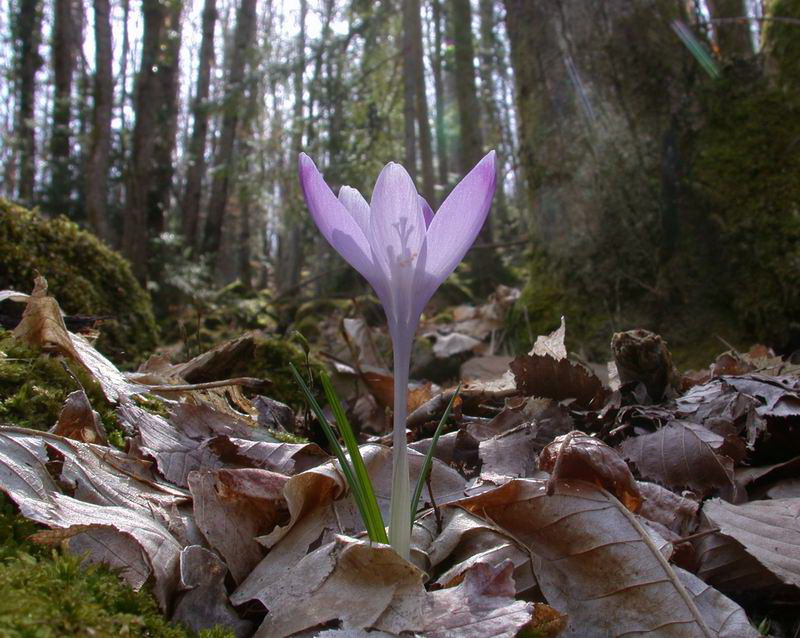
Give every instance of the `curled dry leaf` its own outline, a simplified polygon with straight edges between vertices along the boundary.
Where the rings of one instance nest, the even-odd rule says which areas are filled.
[[[427,595],[422,585],[423,573],[400,557],[389,546],[375,544],[337,535],[333,541],[322,546],[301,559],[275,580],[267,585],[266,597],[271,601],[270,612],[256,633],[256,638],[279,638],[335,620],[341,620],[344,629],[374,628],[397,634],[403,631],[420,631],[423,627],[423,609]]]
[[[626,459],[634,464],[642,477],[674,489],[688,487],[705,495],[713,489],[733,485],[733,461],[718,451],[726,444],[724,438],[701,426],[683,421],[672,421],[666,426],[652,433],[626,439],[618,448]]]
[[[697,523],[699,507],[699,503],[689,498],[682,497],[667,489],[654,483],[638,481],[636,483],[643,500],[641,507],[638,511],[639,515],[648,520],[659,523],[679,536],[689,535],[694,529]]]
[[[718,499],[714,499],[704,504],[703,513],[711,524],[719,528],[721,533],[738,541],[750,555],[754,557],[784,583],[800,587],[800,498],[755,501],[741,505],[733,505]]]
[[[284,508],[283,489],[288,477],[263,470],[253,469],[225,470],[195,471],[189,474],[188,480],[193,499],[194,514],[197,525],[212,549],[217,550],[224,559],[236,583],[241,583],[263,557],[263,547],[256,541],[256,537],[271,532],[278,522]]]
[[[519,479],[493,491],[460,501],[458,505],[493,522],[527,545],[536,556],[535,572],[541,589],[549,604],[568,616],[567,636],[617,636],[657,632],[659,636],[701,636],[732,635],[713,632],[717,617],[706,612],[661,554],[657,544],[638,522],[636,517],[607,492],[590,483],[579,481],[558,481],[554,494],[547,496],[545,482]]]
[[[221,626],[233,631],[236,638],[248,638],[253,632],[252,622],[241,620],[229,602],[224,582],[227,570],[225,564],[212,552],[198,545],[192,545],[183,549],[180,556],[180,587],[184,592],[176,604],[172,617],[173,621],[182,623],[195,632]]]
[[[105,429],[99,416],[93,409],[83,389],[79,389],[69,394],[66,399],[58,418],[57,422],[50,431],[51,433],[84,442],[107,445],[107,438]]]
[[[552,474],[554,480],[576,479],[593,483],[611,492],[631,511],[637,512],[642,502],[642,497],[636,482],[628,466],[617,451],[595,438],[579,432],[560,436],[543,449],[539,459],[539,468]]]

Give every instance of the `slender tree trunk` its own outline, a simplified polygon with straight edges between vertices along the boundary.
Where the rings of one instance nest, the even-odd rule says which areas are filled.
[[[108,185],[109,159],[111,144],[111,124],[113,103],[112,46],[112,35],[110,19],[110,0],[94,0],[95,73],[94,77],[93,94],[94,100],[92,116],[92,127],[85,182],[86,211],[90,226],[97,235],[106,240],[110,239],[108,216]]]
[[[449,179],[448,153],[445,128],[445,104],[443,74],[443,57],[442,53],[443,41],[443,21],[441,0],[433,0],[434,45],[432,57],[435,97],[435,131],[438,162],[439,183],[441,190],[446,191]]]
[[[50,161],[51,179],[47,206],[53,214],[69,214],[71,206],[71,185],[70,154],[72,87],[78,43],[76,17],[76,9],[74,0],[55,0],[53,32],[51,49],[54,83],[54,96],[50,145]]]
[[[295,288],[299,282],[303,261],[303,255],[301,248],[302,224],[298,213],[303,205],[297,189],[292,189],[293,201],[284,207],[282,224],[283,228],[279,242],[281,259],[277,269],[277,286],[281,293]],[[303,95],[303,76],[306,64],[305,50],[306,46],[305,26],[307,14],[307,0],[300,0],[299,27],[297,42],[297,63],[293,77],[294,101],[290,165],[297,162],[299,154],[302,150],[302,141],[305,125],[303,117],[304,104]]]
[[[135,123],[132,138],[131,156],[126,177],[126,193],[124,209],[122,248],[125,256],[130,260],[134,273],[140,281],[145,282],[147,274],[149,232],[147,207],[152,181],[152,171],[160,105],[160,83],[157,66],[167,15],[167,7],[158,0],[143,0],[144,28],[142,40],[141,61],[135,89]]]
[[[237,13],[236,26],[230,61],[227,65],[227,76],[224,111],[218,149],[214,164],[214,173],[203,245],[204,252],[217,254],[220,248],[222,239],[222,230],[230,183],[230,171],[232,167],[234,144],[239,119],[238,110],[241,106],[243,82],[248,53],[255,32],[256,14],[256,0],[241,0]]]
[[[456,94],[459,116],[460,135],[459,154],[461,174],[466,174],[483,156],[483,143],[480,126],[480,110],[477,93],[474,62],[475,57],[471,24],[471,13],[470,0],[451,0],[452,27],[455,52]],[[478,237],[485,243],[492,243],[492,229],[489,217]]]
[[[166,231],[166,217],[170,209],[171,189],[174,173],[174,153],[177,134],[178,96],[180,78],[179,65],[181,38],[181,30],[182,0],[168,0],[167,5],[166,21],[162,34],[162,41],[158,64],[159,99],[158,130],[153,155],[153,169],[152,186],[148,198],[148,225],[152,235],[157,236]]]
[[[415,101],[419,139],[419,147],[422,171],[422,193],[431,206],[436,206],[430,122],[429,119],[426,90],[422,37],[422,31],[419,1],[414,0],[415,8],[412,18],[414,64],[415,90]]]
[[[34,113],[35,95],[35,76],[42,63],[39,51],[42,17],[40,0],[20,0],[14,22],[14,36],[17,51],[15,77],[17,84],[17,116],[16,129],[19,146],[19,164],[18,199],[25,204],[33,205],[36,172],[35,167],[36,143]]]
[[[419,2],[415,0],[403,0],[403,28],[402,49],[403,71],[403,106],[404,128],[404,147],[405,151],[404,165],[414,181],[416,178],[416,103],[415,99],[416,79],[416,65],[414,27],[414,13],[419,14]]]
[[[744,0],[705,0],[712,20],[718,20],[712,23],[716,42],[722,54],[727,57],[751,57],[754,53],[749,21],[747,19],[747,12]]]
[[[193,127],[188,156],[188,167],[182,207],[182,231],[188,245],[196,247],[198,238],[199,216],[202,187],[206,167],[205,150],[209,126],[208,119],[208,103],[211,71],[214,49],[214,34],[217,16],[216,0],[205,0],[202,18],[202,37],[199,55],[199,62],[195,96],[192,107],[193,117]]]

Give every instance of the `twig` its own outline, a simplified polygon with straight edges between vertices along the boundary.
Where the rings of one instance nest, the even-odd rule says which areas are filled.
[[[441,534],[443,529],[443,519],[440,510],[437,505],[434,499],[433,491],[432,487],[431,478],[432,472],[428,472],[426,479],[426,483],[429,493],[432,508],[433,508],[436,524],[437,534]]]
[[[241,386],[253,388],[259,388],[272,382],[268,380],[248,377],[239,377],[237,378],[228,379],[192,384],[164,384],[158,385],[142,384],[151,391],[156,392],[181,392],[211,389],[230,386]]]
[[[715,527],[710,529],[704,530],[675,540],[672,544],[680,544],[692,541],[721,531],[720,528]]]

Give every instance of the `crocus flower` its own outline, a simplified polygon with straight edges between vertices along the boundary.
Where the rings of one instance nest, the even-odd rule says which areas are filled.
[[[385,310],[394,352],[393,476],[389,533],[390,543],[400,555],[408,558],[410,550],[410,483],[407,456],[406,430],[408,379],[412,341],[424,307],[436,290],[460,262],[482,228],[490,207],[496,184],[495,154],[493,150],[484,157],[453,190],[434,215],[430,206],[417,192],[410,174],[399,164],[389,163],[382,170],[375,185],[370,203],[355,189],[344,185],[336,198],[311,159],[302,152],[299,158],[300,181],[310,213],[320,231],[334,249],[368,281],[375,291]]]

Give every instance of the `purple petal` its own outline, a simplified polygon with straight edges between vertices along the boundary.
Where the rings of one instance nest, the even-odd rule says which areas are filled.
[[[366,237],[354,218],[336,197],[326,183],[314,163],[304,152],[299,155],[299,170],[301,186],[312,218],[325,238],[340,255],[367,279],[374,288],[383,288],[381,271],[372,261],[370,247]]]
[[[420,195],[419,198],[420,205],[421,205],[426,227],[429,227],[434,215],[434,212],[431,207],[428,203],[425,198]]]
[[[338,199],[352,215],[366,237],[369,235],[369,223],[370,209],[369,205],[359,191],[348,186],[342,186],[339,192]]]
[[[484,223],[490,208],[496,185],[495,152],[491,150],[453,190],[437,211],[427,231],[426,240],[427,253],[423,272],[418,272],[415,287],[417,291],[415,302],[420,312],[437,288],[456,267],[474,242]]]

